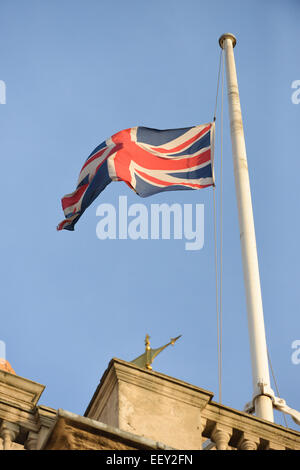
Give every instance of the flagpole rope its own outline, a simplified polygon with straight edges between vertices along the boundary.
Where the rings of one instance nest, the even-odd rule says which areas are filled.
[[[213,187],[213,208],[214,230],[214,246],[215,268],[216,309],[217,321],[217,337],[218,359],[218,377],[219,397],[219,401],[221,404],[222,396],[222,308],[221,306],[222,298],[222,234],[220,240],[220,291],[219,293],[218,278],[218,271],[217,228],[217,218],[215,184]],[[222,69],[222,88],[221,111],[221,162],[220,185],[221,192],[220,195],[220,200],[222,201],[222,169],[223,139],[223,95],[224,73],[224,65],[223,52],[221,49],[220,54],[216,97],[213,121],[216,122],[216,116],[218,101],[218,97],[220,85],[220,75]],[[222,203],[220,205],[220,228],[222,228]],[[220,304],[219,301],[219,295],[220,297]]]
[[[217,251],[217,233],[216,208],[216,204],[215,187],[213,187],[213,201],[214,223],[214,246],[215,268],[215,278],[216,300],[216,304],[217,326],[217,343],[218,365],[218,377],[219,397],[219,401],[220,403],[221,395],[220,371],[220,350],[219,346],[220,342],[220,334],[219,327],[220,323],[219,320],[218,289],[218,274]]]
[[[219,304],[220,328],[220,341],[219,345],[220,355],[220,375],[219,379],[220,383],[220,404],[222,401],[222,325],[223,321],[222,296],[223,280],[222,282],[223,260],[223,115],[224,93],[224,55],[222,49],[222,74],[221,97],[221,131],[220,138],[221,136],[220,151],[220,223],[219,221],[220,229],[220,299]]]
[[[274,383],[276,391],[277,397],[280,398],[279,390],[278,387],[274,372],[271,361],[270,357],[269,350],[267,350],[268,361],[270,366],[271,371]],[[288,429],[288,425],[285,413],[282,412],[283,417],[284,419],[285,425]]]
[[[219,64],[218,71],[217,88],[216,95],[215,106],[214,110],[213,121],[216,121],[216,115],[218,99],[219,85],[220,80],[221,64],[223,50],[221,50],[220,53]]]

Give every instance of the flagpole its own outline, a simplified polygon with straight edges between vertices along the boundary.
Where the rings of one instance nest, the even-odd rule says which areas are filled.
[[[253,399],[256,416],[274,422],[272,398],[274,394],[270,386],[270,380],[262,301],[255,232],[247,160],[243,127],[236,70],[233,49],[236,43],[236,39],[230,32],[220,36],[219,43],[225,53],[227,85],[233,158],[235,182],[239,219],[240,236],[246,297],[251,356],[253,385]]]

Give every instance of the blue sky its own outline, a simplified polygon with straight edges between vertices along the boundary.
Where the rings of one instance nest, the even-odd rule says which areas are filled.
[[[291,83],[299,78],[299,35],[300,5],[298,1],[181,1],[90,0],[14,1],[2,0],[0,10],[0,79],[6,82],[6,105],[0,105],[0,146],[2,166],[1,297],[1,340],[6,342],[7,357],[18,374],[47,386],[40,400],[42,404],[83,414],[97,385],[112,356],[130,361],[143,352],[145,334],[149,333],[153,348],[166,343],[171,336],[184,335],[173,348],[168,348],[155,360],[154,369],[212,391],[218,396],[212,190],[169,192],[141,200],[123,183],[111,183],[79,221],[74,232],[56,232],[56,226],[63,218],[60,202],[61,196],[74,190],[80,168],[93,148],[117,131],[136,125],[165,129],[190,126],[211,121],[215,102],[219,53],[218,37],[226,31],[234,32],[238,41],[235,51],[251,184],[268,346],[281,395],[291,407],[299,409],[300,366],[292,363],[292,341],[300,339],[299,240],[299,128],[300,106],[291,102]],[[252,397],[251,368],[228,118],[227,99],[224,95],[223,287],[223,404],[241,410]],[[126,195],[129,203],[203,203],[205,208],[205,244],[201,251],[185,251],[183,240],[99,240],[96,236],[96,208],[101,203],[117,204],[119,195]],[[216,153],[217,196],[220,162],[219,115],[218,111]],[[283,424],[282,417],[276,413],[277,423]]]

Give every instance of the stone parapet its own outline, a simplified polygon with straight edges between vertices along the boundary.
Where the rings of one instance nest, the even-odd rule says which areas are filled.
[[[94,420],[74,414],[59,408],[56,418],[55,423],[43,446],[43,450],[168,450],[172,449],[163,444],[144,437],[133,434]]]
[[[56,411],[51,408],[38,406],[38,402],[45,386],[38,383],[19,376],[0,369],[0,440],[3,450],[39,449],[48,431],[53,424],[56,416]]]
[[[99,450],[162,449],[197,450],[300,450],[300,433],[292,429],[281,426],[220,404],[213,401],[213,393],[164,374],[144,369],[120,359],[112,359],[109,364],[88,406],[84,417],[60,409],[57,411],[49,407],[37,404],[45,386],[0,369],[0,450],[17,450],[65,449],[74,450],[95,449]]]

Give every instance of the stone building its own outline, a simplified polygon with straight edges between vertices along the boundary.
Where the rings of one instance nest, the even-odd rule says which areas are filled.
[[[83,416],[60,409],[56,410],[39,403],[45,386],[17,375],[6,361],[0,365],[0,440],[2,449],[54,450],[60,449],[69,450],[159,450],[166,449],[195,450],[300,450],[300,433],[296,431],[261,419],[246,413],[219,404],[213,401],[213,393],[164,374],[145,369],[119,359],[112,359],[109,364]]]

